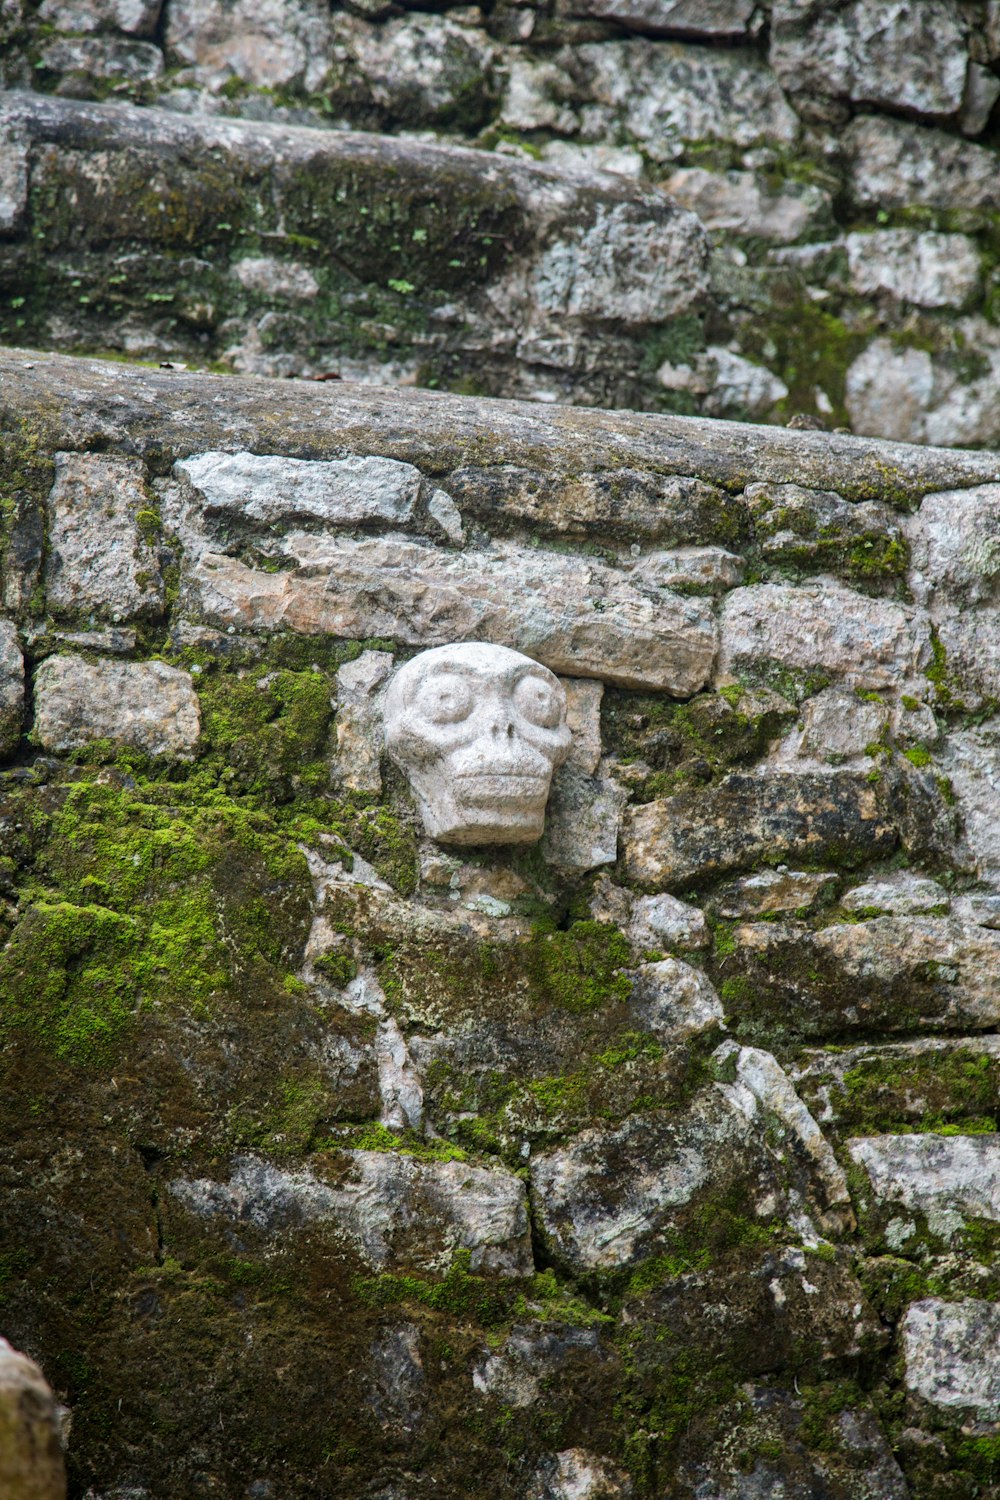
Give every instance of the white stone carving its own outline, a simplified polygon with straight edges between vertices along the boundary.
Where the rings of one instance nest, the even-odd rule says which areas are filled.
[[[385,733],[388,752],[406,774],[414,790],[427,833],[440,842],[459,845],[531,843],[541,836],[553,770],[566,760],[571,744],[566,695],[556,676],[540,663],[506,647],[481,643],[462,643],[424,651],[401,668],[390,682],[385,699]]]

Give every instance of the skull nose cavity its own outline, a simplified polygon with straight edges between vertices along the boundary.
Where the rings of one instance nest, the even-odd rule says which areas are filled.
[[[514,727],[512,723],[508,723],[507,728],[507,734],[508,738],[513,738],[514,734]]]

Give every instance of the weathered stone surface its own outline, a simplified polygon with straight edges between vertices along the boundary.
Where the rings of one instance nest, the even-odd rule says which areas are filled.
[[[100,739],[132,746],[154,756],[188,757],[198,739],[200,724],[199,706],[190,674],[157,661],[132,663],[104,660],[91,662],[72,654],[49,657],[38,670],[35,682],[35,732],[48,750],[63,751],[81,748]]]
[[[328,11],[316,0],[302,0],[293,6],[277,0],[173,0],[168,9],[165,42],[173,61],[193,67],[198,80],[217,87],[233,77],[264,88],[300,84],[309,90],[319,87],[328,66],[330,38]]]
[[[139,461],[113,455],[57,453],[55,483],[48,499],[49,555],[44,575],[48,605],[56,614],[94,614],[115,621],[159,615],[164,605],[164,587],[155,549],[147,538],[149,524],[156,530],[160,522],[146,492],[144,466]]]
[[[938,598],[964,606],[992,601],[1000,578],[1000,485],[984,485],[965,491],[951,491],[925,497],[917,514],[908,522],[907,529],[911,547],[911,587],[924,598]]]
[[[791,1023],[810,1036],[860,1029],[893,1032],[933,1027],[950,1031],[996,1027],[1000,1013],[1000,934],[954,917],[887,916],[861,923],[834,924],[815,931],[794,922],[748,924],[735,930],[736,959],[724,972],[742,975],[732,991],[730,1008],[742,1014],[749,1011],[762,1026]]]
[[[840,903],[845,910],[870,914],[877,912],[900,916],[932,912],[937,915],[948,909],[950,903],[947,891],[937,881],[905,871],[899,871],[883,877],[873,879],[854,887],[843,895]]]
[[[770,62],[783,86],[797,94],[815,93],[910,111],[932,117],[955,114],[963,102],[967,64],[965,34],[958,8],[951,0],[926,0],[918,7],[901,0],[854,0],[833,12],[819,0],[776,0],[772,13]]]
[[[24,663],[16,628],[12,622],[0,619],[0,754],[8,754],[20,740],[24,710]]]
[[[737,880],[722,888],[713,898],[712,905],[717,915],[727,920],[750,918],[761,915],[790,912],[803,913],[813,909],[823,897],[828,897],[836,887],[837,875],[831,872],[794,871],[782,866],[779,870],[766,870]]]
[[[235,1158],[229,1181],[175,1179],[169,1186],[173,1197],[195,1214],[248,1222],[268,1235],[327,1220],[376,1268],[397,1264],[432,1265],[451,1249],[468,1250],[472,1267],[504,1276],[528,1275],[532,1265],[524,1187],[513,1175],[456,1162],[423,1162],[394,1153],[354,1150],[343,1153],[339,1171],[323,1178],[306,1168],[291,1172],[254,1157]]]
[[[679,167],[665,179],[665,188],[679,202],[696,213],[707,228],[761,238],[779,243],[790,243],[831,217],[830,195],[816,185],[788,183],[779,193],[769,190],[753,172],[734,170],[722,172],[696,167]]]
[[[665,492],[672,542],[726,542],[740,526],[695,536],[676,529],[687,524],[670,499],[674,475],[739,491],[749,482],[793,483],[853,500],[883,499],[902,508],[927,493],[996,482],[1000,469],[997,454],[915,447],[831,433],[618,411],[613,414],[523,402],[503,403],[426,391],[279,382],[158,370],[59,355],[0,351],[0,410],[6,422],[41,421],[54,449],[86,448],[97,431],[107,446],[161,454],[172,461],[209,449],[262,449],[273,454],[329,458],[376,453],[447,474],[467,467],[474,454],[478,471],[510,465],[542,476],[552,488],[551,518],[572,492],[576,476],[600,475],[602,485],[584,490],[588,507],[579,518],[579,533],[602,536],[603,500],[621,475],[626,491],[650,496],[642,505],[643,526],[655,524],[657,496]],[[490,488],[483,484],[481,518],[500,524]],[[732,514],[739,518],[742,507],[731,500]],[[466,509],[449,477],[447,487]],[[609,510],[618,527],[621,512]]]
[[[665,44],[652,49],[645,40],[585,45],[576,50],[591,100],[618,119],[656,161],[671,161],[681,155],[685,140],[728,141],[745,148],[760,142],[792,146],[799,135],[799,123],[771,73],[749,56],[706,48]]]
[[[747,1195],[747,1210],[767,1213],[763,1200],[785,1201],[785,1212],[808,1213],[807,1205],[763,1139],[761,1127],[766,1119],[807,1172],[815,1211],[834,1220],[849,1211],[846,1184],[829,1147],[774,1059],[753,1049],[726,1048],[723,1055],[734,1067],[734,1083],[717,1085],[698,1095],[682,1118],[672,1114],[634,1115],[617,1130],[586,1130],[566,1147],[533,1159],[531,1170],[532,1204],[553,1256],[578,1272],[619,1269],[656,1252],[674,1216],[701,1193],[738,1183]]]
[[[87,80],[88,85],[115,84],[120,87],[150,84],[159,78],[164,68],[163,56],[159,48],[150,42],[136,41],[110,36],[87,36],[78,38],[60,38],[45,47],[40,61],[49,72],[63,75],[66,81],[79,77]]]
[[[811,1048],[800,1051],[788,1070],[797,1089],[820,1124],[855,1136],[874,1121],[904,1123],[919,1127],[931,1118],[954,1123],[959,1130],[970,1115],[993,1106],[1000,1074],[1000,1038],[989,1034],[953,1037],[922,1037],[914,1041],[878,1042],[851,1047]]]
[[[802,712],[802,731],[798,747],[799,755],[814,757],[834,766],[862,756],[873,747],[884,743],[889,720],[889,708],[881,702],[860,698],[854,689],[834,685],[807,699]]]
[[[850,190],[857,205],[887,210],[920,207],[959,211],[973,228],[1000,205],[995,151],[910,122],[865,114],[852,121],[843,134]]]
[[[702,972],[675,958],[668,958],[642,965],[635,971],[631,1004],[639,1024],[668,1046],[674,1046],[723,1025],[723,1010],[717,994]]]
[[[571,1448],[553,1455],[540,1464],[526,1492],[527,1500],[628,1500],[633,1493],[631,1478],[623,1468],[583,1448]]]
[[[696,356],[692,365],[666,362],[657,370],[657,379],[667,390],[684,391],[697,395],[707,415],[759,419],[769,416],[776,404],[789,394],[786,384],[764,366],[720,345],[713,345]]]
[[[949,1136],[922,1133],[910,1135],[885,1135],[847,1141],[847,1148],[853,1160],[865,1169],[878,1205],[926,1214],[933,1233],[965,1218],[1000,1220],[1000,1138],[995,1135]]]
[[[232,268],[232,274],[240,284],[248,290],[273,298],[308,301],[316,297],[319,291],[319,283],[307,266],[294,262],[282,261],[269,257],[247,257],[235,263]]]
[[[618,834],[626,794],[611,778],[587,775],[579,766],[568,764],[556,772],[548,805],[542,848],[549,863],[564,869],[585,872],[616,861],[618,854]]]
[[[394,659],[389,652],[365,651],[356,659],[341,666],[337,671],[336,763],[337,773],[343,785],[355,791],[380,792],[382,787],[380,765],[384,735],[381,708],[381,698],[393,667]]]
[[[881,293],[924,307],[960,307],[977,292],[980,280],[980,259],[973,242],[965,235],[898,229],[849,234],[845,241],[852,288],[862,296],[872,296]]]
[[[993,1431],[1000,1416],[1000,1309],[996,1304],[974,1298],[950,1303],[933,1297],[911,1305],[903,1319],[902,1332],[906,1384],[910,1394],[929,1404],[940,1419],[955,1423],[971,1422],[973,1430]]]
[[[704,914],[699,908],[688,904],[666,893],[641,897],[632,902],[627,920],[627,934],[638,949],[654,949],[663,947],[700,948],[709,945],[709,932]]]
[[[175,470],[196,489],[206,515],[220,514],[269,526],[307,521],[347,527],[375,523],[405,525],[413,515],[421,487],[421,473],[411,465],[377,457],[353,458],[330,462],[309,462],[272,455],[209,452],[198,454],[175,465]]]
[[[614,21],[628,29],[654,36],[662,35],[697,39],[736,40],[751,36],[759,19],[759,8],[755,0],[568,0],[567,8],[574,14]]]
[[[642,885],[681,889],[690,883],[728,873],[769,857],[810,858],[822,863],[833,851],[858,859],[892,851],[898,832],[881,804],[877,790],[860,772],[832,771],[828,773],[730,775],[716,786],[701,790],[682,791],[670,797],[627,809],[622,826],[622,859],[627,874]]]
[[[44,0],[39,9],[39,18],[59,31],[86,33],[108,27],[133,35],[150,36],[154,33],[162,7],[162,0]]]
[[[602,753],[601,726],[601,705],[604,693],[603,683],[582,678],[567,678],[562,680],[562,688],[566,694],[566,722],[573,736],[568,756],[567,763],[590,775],[597,771]]]
[[[744,493],[752,523],[754,536],[765,558],[863,579],[900,573],[905,555],[901,527],[887,506],[870,502],[848,504],[837,494],[809,490],[797,485],[750,484]]]
[[[66,1479],[55,1398],[38,1365],[0,1338],[0,1491],[11,1500],[66,1500]]]
[[[728,593],[721,612],[720,651],[716,678],[725,684],[744,672],[766,670],[768,666],[796,675],[822,674],[866,690],[897,686],[918,668],[926,646],[914,628],[909,610],[892,602],[867,598],[849,590],[821,583],[794,588],[762,583]]]
[[[638,591],[622,574],[598,563],[503,543],[486,552],[442,552],[397,538],[349,540],[293,531],[280,542],[282,553],[298,570],[266,573],[220,553],[205,552],[187,572],[188,599],[212,622],[245,630],[295,629],[305,634],[327,633],[348,638],[392,638],[405,645],[435,646],[477,638],[530,654],[556,672],[689,695],[707,680],[715,654],[715,625],[710,611],[701,603],[660,590]]]
[[[499,89],[494,70],[495,48],[483,30],[444,15],[405,14],[376,27],[355,16],[339,12],[332,21],[332,66],[323,84],[333,112],[345,106],[351,118],[398,126],[458,125],[471,130],[489,119]]]
[[[941,768],[948,777],[962,812],[965,836],[971,849],[977,875],[1000,888],[1000,722],[994,717],[976,728],[960,729],[951,732],[941,753]]]
[[[554,1380],[564,1376],[581,1355],[585,1357],[600,1351],[600,1336],[596,1329],[570,1327],[551,1329],[529,1324],[515,1326],[499,1348],[486,1351],[471,1373],[474,1389],[496,1397],[507,1406],[522,1409],[531,1407],[540,1397],[544,1387]]]

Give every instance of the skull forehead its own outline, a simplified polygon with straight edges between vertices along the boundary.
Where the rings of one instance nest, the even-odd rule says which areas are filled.
[[[467,642],[454,645],[434,648],[422,652],[400,669],[391,685],[391,699],[405,700],[436,672],[460,669],[478,677],[504,685],[528,669],[558,688],[558,679],[546,667],[521,653],[499,645],[475,642]]]

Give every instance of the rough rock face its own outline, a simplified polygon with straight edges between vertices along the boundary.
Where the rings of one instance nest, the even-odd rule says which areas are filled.
[[[996,334],[995,215],[1000,204],[995,129],[1000,98],[1000,32],[994,0],[580,0],[423,9],[378,0],[43,0],[9,0],[0,19],[0,85],[10,90],[0,126],[0,232],[10,237],[0,275],[0,336],[42,347],[103,351],[299,378],[324,376],[772,422],[796,416],[908,441],[994,445],[1000,442],[1000,342]]]
[[[994,706],[998,457],[830,434],[357,386],[206,375],[20,351],[0,356],[0,1130],[3,1326],[40,1361],[67,1416],[70,1493],[98,1500],[348,1500],[470,1495],[487,1500],[959,1499],[996,1492],[1000,1196],[1000,731]],[[495,772],[468,792],[495,807],[529,795],[501,774],[523,712],[552,737],[543,835],[528,846],[434,841],[414,801],[420,757],[458,733],[474,704]],[[442,676],[420,675],[421,654],[466,640],[511,646],[537,697],[461,692],[462,652],[444,652]],[[236,285],[312,306],[318,269],[242,246]],[[937,275],[942,265],[894,240],[871,274]],[[701,23],[756,35],[744,7],[705,6]],[[571,302],[579,245],[538,283]],[[682,6],[662,6],[650,30],[699,25]],[[94,105],[71,148],[94,167]],[[251,128],[216,120],[222,157]],[[287,169],[267,131],[254,160]],[[605,25],[560,9],[559,26]],[[394,718],[393,682],[414,685]]]
[[[66,1478],[55,1399],[38,1365],[14,1348],[5,1340],[0,1339],[0,1483],[4,1494],[15,1500],[66,1500]]]

